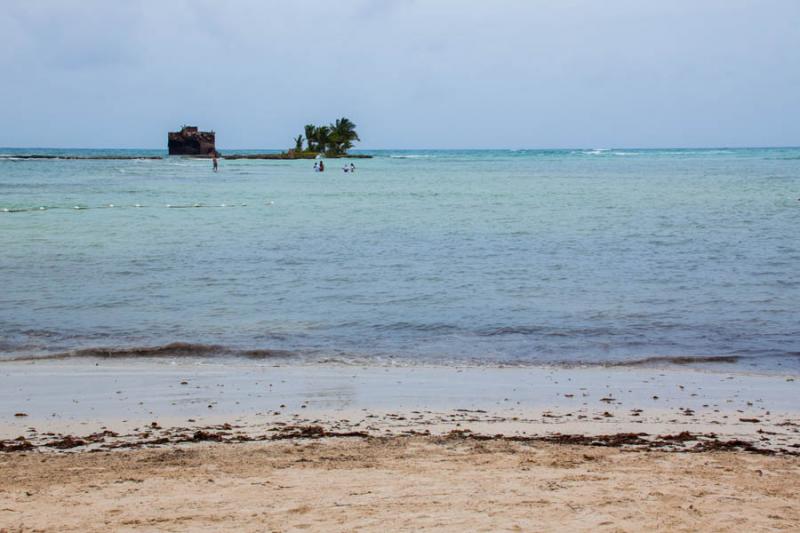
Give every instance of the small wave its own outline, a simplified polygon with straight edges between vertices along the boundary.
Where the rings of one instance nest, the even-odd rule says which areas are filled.
[[[215,356],[244,357],[256,359],[291,357],[299,354],[299,352],[273,349],[244,349],[227,347],[220,345],[179,342],[173,342],[164,345],[123,347],[98,347],[84,348],[60,352],[18,356],[5,359],[7,361],[23,361],[54,360],[78,358],[140,358]]]
[[[238,350],[234,353],[237,355],[244,356],[249,358],[262,359],[286,357],[290,357],[298,355],[298,352],[288,350],[268,349],[253,349],[251,350]]]
[[[401,331],[436,332],[454,332],[459,330],[459,328],[453,325],[442,323],[418,323],[406,322],[398,322],[373,326],[376,331]]]
[[[481,330],[477,332],[477,336],[488,337],[510,335],[530,335],[542,333],[545,328],[538,326],[503,326],[494,328]]]
[[[735,364],[746,358],[745,356],[735,355],[713,355],[709,356],[653,356],[644,358],[618,362],[604,363],[603,366],[615,367],[636,366],[656,366],[660,364],[688,365],[697,364]]]
[[[519,325],[515,326],[503,326],[480,330],[476,331],[476,335],[482,337],[490,337],[510,335],[539,335],[545,337],[576,337],[574,338],[589,336],[615,336],[624,334],[611,329],[603,328],[593,328],[587,327],[581,328],[559,329],[555,329],[551,327],[534,325]]]

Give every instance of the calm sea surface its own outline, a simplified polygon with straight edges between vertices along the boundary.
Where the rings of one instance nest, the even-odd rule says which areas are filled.
[[[219,174],[212,173],[210,161],[178,158],[121,161],[17,160],[20,153],[163,155],[157,151],[60,151],[0,149],[0,358],[98,355],[224,358],[249,357],[273,361],[388,363],[594,364],[685,363],[688,356],[710,366],[800,372],[800,149],[481,151],[378,151],[372,160],[355,160],[355,174],[341,172],[342,161],[329,160],[326,173],[314,173],[310,161],[221,161]]]

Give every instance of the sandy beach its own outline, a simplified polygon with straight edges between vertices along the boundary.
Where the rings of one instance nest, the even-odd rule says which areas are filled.
[[[796,400],[798,383],[793,376],[644,368],[356,367],[328,365],[273,366],[248,363],[216,365],[187,361],[70,360],[2,364],[0,402],[4,407],[0,432],[0,526],[1,531],[202,530],[377,530],[391,525],[393,530],[642,530],[793,530],[800,524],[800,416]]]
[[[56,455],[3,455],[0,459],[0,474],[5,481],[0,496],[0,523],[5,531],[149,531],[156,530],[179,531],[341,531],[345,530],[530,531],[640,531],[646,529],[669,531],[754,531],[795,530],[800,522],[797,495],[800,466],[796,457],[777,457],[740,453],[630,453],[610,448],[465,440],[458,438],[396,438],[303,440],[275,443],[218,445],[108,453]]]

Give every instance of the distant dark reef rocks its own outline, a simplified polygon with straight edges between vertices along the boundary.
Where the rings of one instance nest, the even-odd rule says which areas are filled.
[[[86,156],[78,155],[29,154],[12,155],[0,156],[0,159],[17,160],[164,160],[162,156],[105,155]],[[217,153],[219,158],[230,160],[248,159],[253,160],[280,160],[315,159],[320,155],[315,152],[304,152],[296,153],[290,151],[279,153],[233,154],[226,155]],[[341,155],[325,155],[328,158],[368,159],[374,156],[365,154],[345,154]],[[198,158],[211,158],[210,154],[204,155],[184,156]]]
[[[228,160],[246,159],[261,160],[284,160],[307,159],[315,159],[321,155],[317,152],[297,152],[293,150],[289,150],[288,152],[276,153],[246,154],[238,154],[220,155],[221,158]],[[325,158],[369,159],[373,157],[372,155],[362,154],[338,154],[334,155],[328,154]]]
[[[0,159],[23,160],[51,160],[55,159],[60,160],[160,160],[164,158],[160,156],[139,156],[117,155],[98,155],[92,156],[70,155],[35,154],[26,154],[18,155],[8,155],[0,157]]]

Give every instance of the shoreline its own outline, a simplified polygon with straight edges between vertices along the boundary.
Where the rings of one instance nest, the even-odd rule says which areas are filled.
[[[138,348],[88,348],[51,352],[20,353],[0,359],[0,367],[11,365],[60,364],[97,366],[101,364],[119,364],[134,367],[152,365],[157,368],[166,365],[180,365],[204,367],[227,367],[236,368],[259,367],[397,369],[465,370],[578,371],[653,371],[673,373],[690,373],[800,379],[800,370],[793,367],[745,365],[738,361],[739,356],[657,356],[638,359],[600,362],[582,361],[545,361],[541,362],[464,359],[439,361],[435,359],[393,358],[369,358],[361,356],[307,357],[303,352],[278,349],[242,349],[195,345],[184,348],[182,342],[174,345],[150,346]],[[184,352],[194,349],[198,354]],[[177,209],[185,206],[170,206]],[[198,207],[216,207],[202,205]]]

